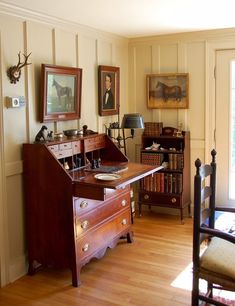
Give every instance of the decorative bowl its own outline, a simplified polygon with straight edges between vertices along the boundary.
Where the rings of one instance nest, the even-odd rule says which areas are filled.
[[[68,137],[75,136],[78,134],[78,130],[76,129],[71,129],[63,131],[64,135]]]

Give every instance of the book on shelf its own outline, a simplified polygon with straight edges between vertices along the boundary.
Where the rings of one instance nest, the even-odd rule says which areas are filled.
[[[147,176],[142,179],[140,185],[142,189],[148,191],[152,192],[167,193],[178,194],[182,192],[183,188],[182,183],[183,185],[182,177],[183,179],[182,173],[167,173],[159,172],[152,175]]]

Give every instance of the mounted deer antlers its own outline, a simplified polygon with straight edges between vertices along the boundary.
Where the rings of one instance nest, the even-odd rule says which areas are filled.
[[[10,82],[15,84],[18,80],[19,81],[21,74],[21,68],[27,65],[29,65],[32,63],[27,63],[27,61],[31,53],[27,55],[23,54],[25,59],[24,58],[24,62],[21,63],[20,58],[20,51],[18,54],[18,61],[17,65],[13,66],[12,66],[7,70],[7,74],[10,80]]]

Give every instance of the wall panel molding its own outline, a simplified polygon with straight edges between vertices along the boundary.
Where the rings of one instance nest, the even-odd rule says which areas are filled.
[[[5,171],[6,177],[12,176],[15,175],[21,175],[23,172],[23,161],[17,161],[13,162],[10,162],[5,164]]]

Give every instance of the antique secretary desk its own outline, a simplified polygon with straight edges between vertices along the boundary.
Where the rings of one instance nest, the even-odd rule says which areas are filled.
[[[130,187],[131,183],[157,171],[159,167],[129,162],[127,158],[116,146],[106,134],[95,134],[86,136],[78,136],[74,138],[65,137],[60,140],[54,140],[50,142],[26,144],[23,145],[24,175],[24,189],[26,209],[26,229],[28,248],[29,274],[33,274],[41,268],[50,266],[58,268],[70,268],[72,272],[72,283],[74,287],[80,285],[80,269],[93,258],[101,258],[108,247],[113,248],[118,242],[121,237],[126,237],[128,243],[132,242],[130,195]],[[95,160],[99,160],[100,168],[92,169],[91,164]],[[110,174],[101,176],[98,174],[107,172],[116,172],[110,178]]]

